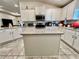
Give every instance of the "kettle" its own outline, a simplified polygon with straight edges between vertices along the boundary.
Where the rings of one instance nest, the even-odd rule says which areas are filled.
[[[79,28],[79,21],[75,21],[77,22],[73,22],[72,25],[73,28]]]

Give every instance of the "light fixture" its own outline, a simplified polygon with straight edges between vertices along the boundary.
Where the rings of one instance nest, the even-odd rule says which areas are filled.
[[[18,7],[18,5],[16,4],[14,4],[14,7]]]
[[[58,0],[56,1],[60,1],[62,0]]]

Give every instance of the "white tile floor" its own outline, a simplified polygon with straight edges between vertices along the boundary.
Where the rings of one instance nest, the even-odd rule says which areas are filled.
[[[24,47],[22,38],[20,39],[19,39],[10,43],[9,43],[5,45],[1,45],[0,48],[0,59],[25,59],[24,52]],[[58,59],[79,59],[79,55],[78,54],[74,52],[74,53],[67,48],[67,49],[63,47],[63,44],[61,42],[60,47],[60,52],[59,53],[60,55]],[[57,58],[47,57],[26,57],[26,59],[55,59]]]

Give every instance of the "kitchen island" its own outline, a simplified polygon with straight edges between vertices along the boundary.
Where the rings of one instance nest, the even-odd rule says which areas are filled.
[[[24,32],[22,33],[24,42],[25,54],[27,56],[58,56],[59,55],[59,51],[60,43],[61,35],[63,35],[63,31],[60,31],[62,30],[56,27],[54,28],[45,28],[41,29],[31,28],[25,28]]]

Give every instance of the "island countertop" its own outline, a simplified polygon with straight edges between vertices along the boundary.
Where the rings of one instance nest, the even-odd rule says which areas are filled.
[[[62,28],[52,27],[48,27],[39,29],[32,27],[27,28],[29,27],[25,28],[24,29],[22,35],[23,35],[24,47],[25,51],[25,55],[28,56],[53,56],[51,57],[59,55],[59,49],[61,37],[63,34]],[[57,57],[56,56],[56,58],[57,58]]]
[[[52,34],[56,35],[57,34],[62,35],[63,33],[62,29],[61,29],[57,27],[50,27],[39,29],[32,27],[30,28],[26,27],[28,28],[24,28],[23,33],[22,31],[21,35],[28,35],[29,33],[29,35],[33,34],[37,35],[38,34],[44,34],[48,35],[49,34],[54,35]]]

